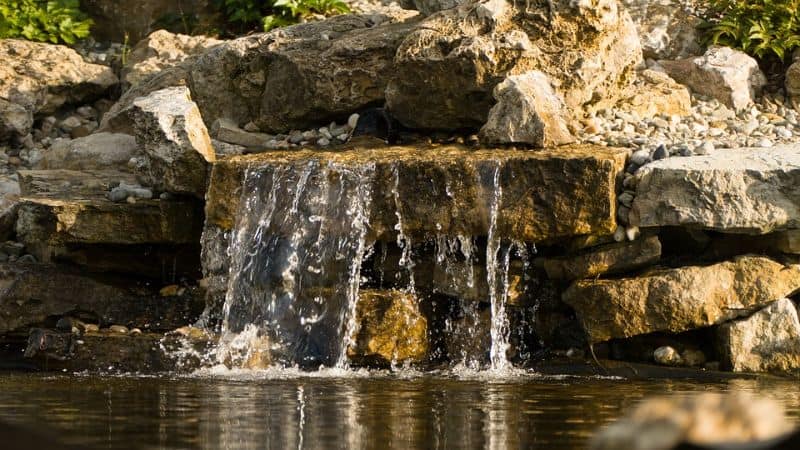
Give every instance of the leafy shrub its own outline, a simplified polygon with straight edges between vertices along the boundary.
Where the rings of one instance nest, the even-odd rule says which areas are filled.
[[[760,59],[777,58],[782,61],[795,49],[800,47],[800,0],[712,0],[709,5],[708,18],[708,39],[710,43],[736,48]]]
[[[236,25],[240,31],[251,30],[258,28],[268,31],[273,28],[297,23],[316,14],[327,16],[350,12],[349,7],[341,0],[217,0],[217,5],[224,13],[229,21]]]
[[[73,44],[79,40],[89,36],[92,21],[85,16],[79,9],[79,0],[0,0],[0,38],[23,38],[34,41]]]

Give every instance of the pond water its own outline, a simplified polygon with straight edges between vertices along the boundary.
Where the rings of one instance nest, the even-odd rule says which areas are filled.
[[[744,390],[770,396],[785,404],[792,419],[800,423],[800,383],[776,378],[698,382],[671,380],[633,381],[613,378],[544,376],[529,372],[499,378],[476,374],[434,374],[370,372],[327,372],[307,374],[278,370],[263,372],[207,372],[184,377],[0,374],[0,422],[50,434],[60,442],[85,448],[185,449],[190,448],[259,449],[364,448],[368,449],[461,448],[527,448],[560,449],[584,448],[589,436],[602,425],[614,420],[644,398],[657,395],[690,395],[695,392]]]

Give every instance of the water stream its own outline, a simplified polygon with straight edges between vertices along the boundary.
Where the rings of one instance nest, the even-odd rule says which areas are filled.
[[[419,241],[407,227],[404,206],[410,199],[404,197],[402,165],[392,164],[385,192],[375,193],[376,165],[369,163],[357,165],[315,160],[251,166],[245,173],[241,205],[229,249],[230,269],[223,313],[222,338],[216,356],[217,362],[231,367],[298,366],[309,369],[348,366],[347,349],[354,345],[353,338],[357,332],[356,309],[362,284],[384,285],[389,245],[399,249],[399,258],[390,269],[401,286],[392,286],[420,298],[437,292],[455,298],[470,297],[461,304],[468,343],[461,345],[478,349],[456,350],[451,362],[473,368],[485,367],[499,373],[513,368],[509,360],[509,318],[506,311],[509,291],[509,272],[512,259],[527,258],[524,244],[503,235],[498,225],[503,205],[502,162],[496,161],[477,170],[478,201],[486,206],[488,236],[471,236],[444,230]],[[375,216],[395,218],[392,239],[373,243],[371,219]],[[364,275],[361,265],[378,250],[381,268],[373,280]],[[414,259],[433,247],[433,268]],[[373,197],[380,198],[395,211],[377,211]],[[489,305],[489,324],[484,329],[481,303]],[[454,199],[450,179],[443,180],[447,197]],[[418,277],[430,284],[433,277],[433,286],[418,286]],[[483,360],[482,341],[488,341]],[[478,260],[485,247],[485,261]],[[432,270],[434,275],[417,273]]]

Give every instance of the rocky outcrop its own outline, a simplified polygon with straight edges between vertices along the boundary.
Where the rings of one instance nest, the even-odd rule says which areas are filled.
[[[192,101],[189,91],[186,87],[175,87],[156,91],[147,96],[135,100],[130,108],[123,112],[133,128],[137,143],[143,154],[134,164],[134,169],[145,184],[161,191],[178,194],[190,194],[202,199],[205,195],[208,164],[214,161],[216,157],[211,141],[197,105]]]
[[[660,61],[661,65],[669,76],[682,84],[686,85],[696,93],[717,99],[730,108],[739,111],[751,106],[767,82],[765,75],[761,71],[755,59],[740,51],[727,47],[710,47],[703,56],[674,61]]]
[[[224,41],[204,36],[192,36],[174,33],[164,30],[159,30],[152,33],[137,44],[130,52],[127,59],[127,63],[122,70],[121,80],[130,87],[138,84],[147,77],[162,70],[175,66],[192,56],[200,54],[219,44]]]
[[[617,449],[640,450],[667,450],[684,447],[699,448],[713,448],[729,446],[751,448],[781,446],[781,439],[792,431],[793,427],[780,403],[766,398],[759,398],[743,392],[726,394],[707,393],[691,396],[676,396],[660,399],[651,399],[640,404],[632,413],[604,429],[591,440],[590,450],[613,450]]]
[[[694,2],[685,0],[621,0],[621,4],[627,9],[636,25],[641,41],[643,53],[646,58],[659,59],[679,59],[698,55],[703,52],[699,42],[698,26],[702,24],[702,20],[693,10]]]
[[[652,264],[658,261],[661,255],[661,245],[657,236],[652,236],[630,242],[615,243],[587,249],[584,253],[572,256],[567,256],[559,258],[548,258],[543,261],[544,268],[549,278],[559,280],[572,280],[595,277],[600,275],[627,272]]]
[[[734,260],[705,267],[694,266],[648,272],[634,278],[576,281],[563,295],[563,301],[575,309],[590,342],[600,342],[615,338],[625,338],[660,331],[675,333],[722,323],[751,313],[793,293],[800,288],[800,265],[786,266],[764,257],[744,256]]]
[[[37,163],[34,168],[41,169],[94,170],[108,169],[113,170],[127,170],[129,160],[140,153],[135,139],[132,135],[111,133],[98,133],[81,138],[72,140],[62,140],[56,141]]]
[[[636,114],[642,118],[654,117],[659,115],[672,116],[689,116],[692,112],[691,96],[687,88],[679,84],[664,73],[651,70],[645,70],[638,73],[636,80],[631,87],[628,95],[620,101],[619,108],[627,112]]]
[[[114,244],[123,245],[146,244],[182,244],[197,243],[200,234],[202,214],[194,203],[181,200],[140,200],[133,203],[124,202],[118,203],[108,200],[106,196],[111,184],[130,181],[130,175],[116,172],[92,171],[86,172],[62,170],[58,171],[23,171],[20,176],[22,193],[16,226],[16,231],[21,241],[32,246],[57,246],[69,244]]]
[[[717,332],[718,336],[721,367],[738,372],[788,372],[800,370],[800,323],[795,305],[788,299],[781,299],[745,319],[729,322],[720,326]]]
[[[202,309],[202,298],[195,293],[188,292],[180,297],[162,297],[152,292],[144,294],[129,287],[88,277],[75,271],[70,271],[50,265],[0,264],[0,335],[15,331],[26,331],[29,327],[42,325],[66,315],[81,315],[105,326],[116,324],[153,330],[170,330],[184,325],[198,316]]]
[[[541,152],[473,150],[457,146],[363,148],[354,143],[351,150],[338,152],[310,151],[276,152],[224,159],[214,164],[206,205],[207,225],[231,229],[238,211],[245,169],[260,166],[265,173],[282,167],[335,168],[342,170],[369,169],[373,174],[362,181],[370,186],[372,202],[369,222],[371,233],[377,236],[394,235],[399,214],[402,218],[402,230],[406,235],[431,238],[439,234],[473,236],[486,236],[493,221],[495,234],[529,242],[536,242],[584,234],[612,234],[616,227],[616,183],[624,165],[625,151],[591,146],[569,146]],[[491,217],[495,193],[501,192],[495,218]],[[294,172],[298,177],[303,170],[297,168]]]
[[[641,51],[635,29],[628,14],[613,0],[594,2],[554,1],[552,11],[538,3],[525,13],[526,3],[490,0],[466,4],[430,16],[405,38],[397,51],[392,77],[386,91],[387,107],[407,127],[427,129],[453,129],[479,127],[484,124],[494,103],[492,94],[496,86],[510,75],[518,75],[534,70],[542,71],[550,80],[556,92],[562,96],[568,112],[576,116],[601,107],[613,105],[633,77],[633,68],[641,59]]]
[[[0,140],[12,137],[23,137],[29,133],[33,124],[34,117],[39,114],[53,113],[64,104],[82,104],[94,100],[107,92],[119,82],[110,67],[86,63],[78,53],[68,47],[13,39],[0,40],[0,61],[4,61],[0,68]]]
[[[648,164],[637,172],[636,192],[629,218],[631,224],[642,227],[669,226],[686,226],[735,233],[764,234],[773,231],[800,227],[800,194],[796,188],[800,180],[800,147],[791,145],[757,149],[724,149],[711,152],[707,155],[682,158],[670,158]]]
[[[228,41],[196,57],[190,58],[180,66],[168,69],[145,80],[125,94],[104,119],[101,128],[110,131],[116,130],[113,118],[132,105],[136,98],[167,87],[187,84],[208,125],[220,118],[229,119],[241,127],[252,121],[264,132],[287,132],[293,129],[306,129],[346,117],[354,111],[383,102],[386,85],[394,70],[394,57],[399,44],[415,25],[415,21],[395,22],[413,16],[414,12],[406,12],[396,17],[343,15],[320,21],[307,23]]]
[[[526,143],[538,147],[549,147],[567,144],[575,141],[567,126],[567,116],[563,100],[554,91],[546,75],[538,70],[519,75],[512,75],[495,87],[493,95],[497,103],[490,110],[487,122],[482,128],[480,134],[483,141],[489,143]]]
[[[353,344],[348,350],[349,359],[376,360],[386,365],[406,362],[417,363],[422,362],[428,355],[428,332],[426,319],[420,312],[417,299],[411,294],[395,291],[366,291],[360,291],[356,314],[358,329],[353,339]]]

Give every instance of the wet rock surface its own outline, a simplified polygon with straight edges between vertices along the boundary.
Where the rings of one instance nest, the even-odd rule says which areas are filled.
[[[365,360],[376,359],[378,364],[397,364],[421,362],[428,357],[428,331],[426,318],[420,312],[417,299],[411,294],[395,291],[386,292],[363,290],[359,294],[356,318],[358,329],[353,338],[353,345],[348,351],[348,358]]]
[[[214,165],[206,207],[207,223],[229,230],[240,206],[235,202],[240,194],[244,173],[250,167],[262,167],[267,171],[284,167],[330,167],[331,173],[320,172],[320,176],[333,176],[338,168],[373,168],[375,174],[364,180],[371,186],[373,203],[370,221],[372,233],[379,236],[393,230],[397,221],[396,210],[403,219],[403,232],[410,235],[443,234],[485,235],[489,230],[492,196],[502,188],[502,208],[498,208],[497,234],[533,242],[560,237],[597,233],[612,233],[616,227],[614,190],[624,159],[624,153],[612,149],[584,146],[539,152],[513,152],[471,151],[458,146],[369,149],[356,146],[346,152],[275,152],[223,160]],[[602,201],[613,196],[613,201]],[[534,196],[529,190],[536,188]]]

